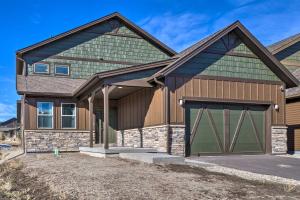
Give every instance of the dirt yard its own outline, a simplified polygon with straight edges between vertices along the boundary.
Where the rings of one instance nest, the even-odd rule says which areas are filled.
[[[49,154],[32,154],[22,158],[18,161],[14,161],[1,166],[0,171],[0,199],[173,199],[283,199],[300,199],[300,192],[299,188],[290,187],[279,185],[264,184],[248,181],[235,177],[212,173],[197,168],[193,168],[186,166],[158,166],[122,160],[115,158],[96,158],[76,153],[70,154],[62,154],[61,158],[56,158]]]

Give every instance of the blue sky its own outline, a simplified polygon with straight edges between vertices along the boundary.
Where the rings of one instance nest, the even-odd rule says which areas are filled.
[[[236,20],[240,20],[263,44],[267,45],[289,36],[300,32],[300,0],[229,0],[225,1],[209,0],[194,1],[190,0],[181,1],[169,0],[155,0],[147,1],[139,0],[135,1],[117,0],[23,0],[2,0],[0,4],[0,36],[1,40],[0,51],[0,121],[15,116],[17,95],[15,88],[15,51],[34,43],[55,35],[113,12],[117,11],[131,20],[177,51],[180,51],[195,42],[229,24]]]

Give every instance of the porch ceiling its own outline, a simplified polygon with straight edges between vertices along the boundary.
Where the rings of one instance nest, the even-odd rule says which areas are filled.
[[[132,87],[124,86],[116,86],[116,88],[115,88],[111,91],[109,95],[109,99],[111,99],[116,100],[128,95],[132,93],[141,89],[143,87],[134,87],[130,86]],[[103,98],[103,94],[101,90],[99,90],[96,94],[96,98],[104,99]]]

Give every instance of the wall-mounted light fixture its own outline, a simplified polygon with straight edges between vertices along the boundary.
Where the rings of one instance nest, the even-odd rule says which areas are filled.
[[[284,89],[284,86],[280,86],[280,89],[283,93]]]
[[[179,99],[179,105],[182,106],[184,105],[184,100],[183,99]]]
[[[280,105],[276,104],[275,103],[274,108],[277,112],[279,110],[279,106]]]

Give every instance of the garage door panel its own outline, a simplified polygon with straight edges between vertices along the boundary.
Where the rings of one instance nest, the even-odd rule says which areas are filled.
[[[207,153],[209,152],[214,153],[218,153],[222,152],[222,151],[215,136],[214,130],[210,124],[209,119],[207,112],[205,112],[202,116],[196,129],[193,137],[191,143],[191,152],[192,154],[203,153]]]
[[[260,153],[265,151],[265,133],[266,127],[265,125],[266,121],[265,117],[266,111],[266,107],[262,106],[232,105],[234,104],[216,104],[203,103],[199,104],[192,104],[191,106],[187,103],[186,110],[186,115],[187,132],[189,129],[192,134],[190,144],[190,149],[192,154],[217,153]]]
[[[265,135],[264,133],[266,129],[265,123],[266,125],[266,119],[265,115],[266,115],[264,107],[250,107],[249,110],[249,112],[256,128],[257,134],[258,132],[258,137],[261,145],[264,150],[265,148]]]
[[[239,130],[236,132],[235,141],[232,141],[233,145],[232,146],[231,151],[235,153],[244,152],[257,152],[261,151],[259,144],[257,140],[255,131],[256,131],[252,124],[250,115],[249,114],[247,111],[244,111],[244,116],[242,121],[241,122]]]
[[[218,140],[221,143],[222,149],[224,145],[224,133],[223,135],[224,129],[224,107],[220,105],[209,105],[211,106],[207,106],[207,114],[209,115],[210,119],[211,126],[213,126]]]

